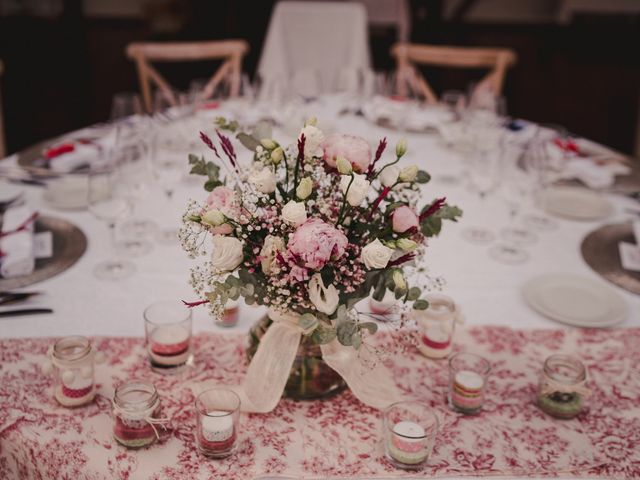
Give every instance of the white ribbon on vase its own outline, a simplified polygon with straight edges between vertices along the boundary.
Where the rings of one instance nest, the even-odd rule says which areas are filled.
[[[277,405],[283,393],[303,335],[311,333],[312,329],[303,329],[299,324],[300,315],[291,313],[285,314],[269,309],[269,317],[273,321],[260,341],[258,348],[248,368],[243,384],[238,386],[229,386],[240,398],[242,412],[265,413],[272,411]],[[378,409],[385,408],[401,399],[398,389],[386,367],[376,358],[374,353],[364,348],[358,350],[341,345],[336,339],[329,344],[321,345],[321,350],[324,361],[344,379],[356,397],[365,404]],[[204,382],[192,387],[196,395],[213,386],[210,382]]]

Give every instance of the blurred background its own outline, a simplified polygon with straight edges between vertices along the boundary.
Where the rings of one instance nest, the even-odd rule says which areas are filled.
[[[373,1],[367,1],[372,59],[375,71],[391,71],[395,65],[388,51],[393,43],[404,37],[412,42],[449,45],[509,47],[517,52],[519,62],[508,72],[504,91],[510,115],[539,122],[561,124],[573,132],[636,156],[640,155],[640,0],[383,0],[402,4],[406,15],[384,16]],[[251,49],[242,66],[250,76],[254,75],[275,0],[0,0],[0,58],[4,63],[4,75],[0,78],[8,154],[39,141],[97,122],[108,120],[114,93],[138,90],[136,70],[124,53],[127,43],[144,40],[194,40],[240,38],[248,41]],[[211,76],[215,64],[163,64],[160,71],[176,88],[187,88],[191,79]],[[435,90],[464,89],[480,73],[466,70],[437,69],[427,75]]]

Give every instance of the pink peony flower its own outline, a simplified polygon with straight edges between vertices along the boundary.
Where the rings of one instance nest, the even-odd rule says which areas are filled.
[[[330,166],[336,168],[336,157],[342,157],[349,161],[355,171],[360,173],[365,172],[371,161],[371,151],[368,142],[360,137],[351,135],[337,134],[334,133],[327,136],[320,146],[324,152],[324,161]]]
[[[207,206],[206,210],[216,209],[221,211],[227,218],[236,219],[239,217],[240,210],[237,203],[235,193],[230,188],[223,186],[218,186],[212,190],[206,201]],[[210,229],[213,234],[227,235],[233,232],[233,227],[229,224],[224,224]]]
[[[313,218],[308,220],[303,224],[298,227],[289,241],[288,246],[288,252],[296,260],[300,260],[305,267],[314,270],[320,270],[332,257],[335,259],[342,256],[348,243],[348,239],[341,231],[317,218]]]
[[[291,269],[290,276],[294,278],[296,281],[301,282],[308,280],[310,277],[307,269],[303,267],[301,267],[297,265],[293,265]]]
[[[406,206],[402,206],[395,209],[391,215],[392,223],[392,227],[394,232],[401,233],[406,231],[413,227],[418,227],[419,223],[419,219],[416,213],[410,207]]]

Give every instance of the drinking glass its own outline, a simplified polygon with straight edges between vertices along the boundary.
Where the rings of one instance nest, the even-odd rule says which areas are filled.
[[[391,99],[399,103],[397,110],[396,108],[392,120],[395,126],[401,134],[406,134],[409,124],[410,117],[421,108],[422,97],[417,87],[417,82],[414,70],[404,69],[400,69],[390,75],[387,80],[387,96]]]
[[[219,459],[228,457],[236,451],[238,443],[237,439],[238,435],[240,408],[240,398],[231,390],[215,388],[203,391],[196,399],[195,404],[197,419],[196,444],[199,451],[206,457]]]
[[[115,251],[116,243],[116,223],[127,215],[130,210],[130,206],[125,197],[125,189],[117,170],[113,165],[102,165],[92,168],[88,174],[88,204],[89,210],[95,217],[108,225],[111,239],[111,245]],[[100,263],[94,268],[94,274],[97,278],[107,280],[120,280],[128,277],[135,272],[135,266],[130,262],[115,258],[115,255],[110,259]]]
[[[192,355],[190,342],[192,333],[192,314],[190,309],[179,301],[159,301],[146,308],[144,314],[147,351],[151,368],[158,373],[175,373],[182,370],[192,359]]]
[[[455,90],[447,90],[442,93],[440,97],[440,103],[445,107],[451,112],[455,114],[456,119],[460,119],[463,115],[464,112],[467,105],[467,98],[465,93],[461,91]]]
[[[438,420],[430,406],[421,402],[409,401],[403,401],[391,405],[383,412],[383,439],[387,458],[398,468],[408,470],[416,470],[421,468],[428,460],[433,449],[438,428]]]
[[[485,398],[487,381],[491,368],[490,363],[481,356],[470,353],[459,353],[450,358],[449,363],[449,385],[448,402],[450,407],[454,410],[466,415],[471,415],[479,413],[483,406]]]
[[[113,95],[110,117],[111,121],[117,121],[135,115],[139,115],[143,113],[142,102],[139,94],[128,92],[120,92]]]

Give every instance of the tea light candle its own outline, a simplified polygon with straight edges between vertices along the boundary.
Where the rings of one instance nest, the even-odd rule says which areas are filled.
[[[451,401],[456,408],[464,413],[475,413],[481,409],[484,399],[484,378],[479,374],[470,370],[461,370],[455,374],[451,395]]]
[[[390,445],[388,446],[389,454],[397,461],[405,464],[412,465],[419,464],[426,460],[428,452],[425,448],[426,433],[423,427],[416,423],[409,421],[400,421],[394,425],[390,439]]]
[[[167,366],[172,366],[182,364],[186,362],[190,354],[189,348],[190,338],[190,330],[180,325],[168,325],[166,326],[158,326],[151,332],[149,342],[149,354],[152,361],[160,365]]]
[[[207,415],[202,417],[201,424],[201,446],[206,449],[211,453],[224,452],[230,450],[233,446],[235,442],[235,430],[232,416],[223,411],[209,411]]]

